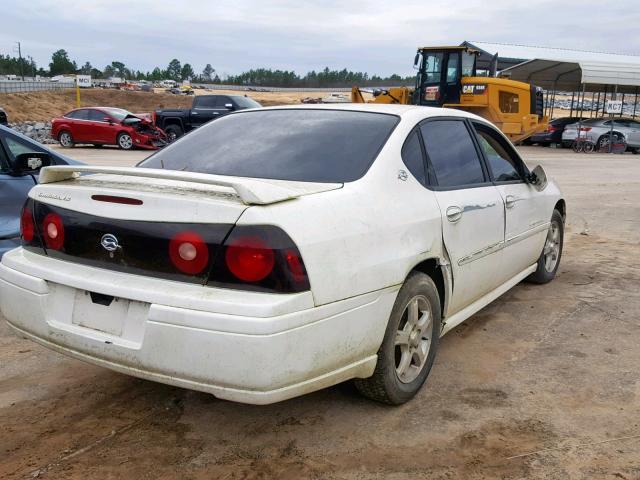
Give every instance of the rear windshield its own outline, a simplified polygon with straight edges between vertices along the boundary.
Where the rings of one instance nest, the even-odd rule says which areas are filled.
[[[339,183],[355,181],[364,175],[398,122],[400,117],[387,114],[334,110],[290,109],[286,110],[260,110],[234,113],[212,122],[196,130],[140,163],[140,167],[169,169],[223,175],[299,181]]]
[[[248,97],[240,96],[236,96],[232,98],[236,103],[239,106],[245,108],[260,108],[261,104],[254,100]]]

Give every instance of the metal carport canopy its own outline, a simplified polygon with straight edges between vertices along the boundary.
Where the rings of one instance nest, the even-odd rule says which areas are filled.
[[[470,43],[486,51],[509,57],[531,59],[519,64],[502,70],[502,74],[512,79],[534,84],[548,90],[579,91],[585,86],[587,91],[603,91],[605,86],[611,87],[617,85],[619,93],[635,93],[636,87],[640,86],[640,56],[622,54],[593,52],[553,48],[471,41]]]
[[[576,91],[582,90],[583,83],[586,91],[602,91],[607,86],[618,86],[618,93],[634,93],[640,84],[640,61],[637,65],[603,62],[572,62],[542,59],[534,59],[504,70],[502,74],[512,79],[534,84],[547,90]]]

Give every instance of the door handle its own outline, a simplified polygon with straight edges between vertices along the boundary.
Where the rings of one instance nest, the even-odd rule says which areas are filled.
[[[219,112],[213,112],[213,115],[218,115],[221,113]]]
[[[447,208],[446,213],[447,218],[450,222],[454,223],[458,222],[461,218],[463,213],[463,209],[457,206],[451,206]]]
[[[505,204],[506,208],[513,208],[515,205],[518,199],[515,196],[511,195],[507,195],[505,199]]]
[[[198,115],[199,113],[195,111],[192,111],[191,114],[194,115]]]

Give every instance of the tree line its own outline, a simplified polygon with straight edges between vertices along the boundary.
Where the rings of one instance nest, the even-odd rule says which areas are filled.
[[[97,79],[101,78],[118,77],[128,80],[145,80],[155,82],[167,79],[178,81],[189,80],[193,82],[205,83],[275,87],[340,87],[356,85],[362,86],[409,85],[414,81],[414,76],[402,77],[396,74],[384,77],[363,72],[354,72],[346,69],[338,70],[331,70],[327,67],[319,71],[313,71],[300,75],[293,71],[263,68],[257,68],[235,75],[219,75],[211,64],[207,64],[200,73],[196,73],[192,65],[188,63],[183,64],[177,59],[172,59],[165,69],[158,67],[146,72],[130,68],[120,61],[113,61],[101,69],[95,67],[88,61],[79,67],[74,60],[70,59],[67,50],[61,49],[54,52],[47,69],[38,66],[31,56],[21,59],[7,55],[0,55],[0,75],[17,75],[50,77],[65,74],[80,74],[89,75]]]

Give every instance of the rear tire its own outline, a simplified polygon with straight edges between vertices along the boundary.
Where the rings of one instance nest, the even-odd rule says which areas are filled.
[[[564,224],[562,216],[558,210],[554,210],[551,219],[551,223],[547,235],[544,246],[537,263],[537,270],[527,278],[527,281],[538,284],[543,284],[548,283],[554,279],[559,267],[563,248],[564,228]]]
[[[441,327],[441,311],[439,295],[433,280],[425,273],[415,272],[409,276],[400,290],[393,307],[382,344],[378,352],[378,359],[374,373],[370,378],[354,380],[356,387],[361,394],[373,400],[392,405],[397,405],[407,402],[418,392],[424,383],[432,367],[437,349]]]
[[[168,125],[170,126],[166,127],[165,132],[167,136],[168,142],[171,143],[175,141],[184,134],[184,132],[182,128],[178,125]]]
[[[75,144],[73,140],[73,138],[70,132],[65,130],[64,130],[60,132],[58,136],[58,140],[61,146],[65,148],[72,148]]]

